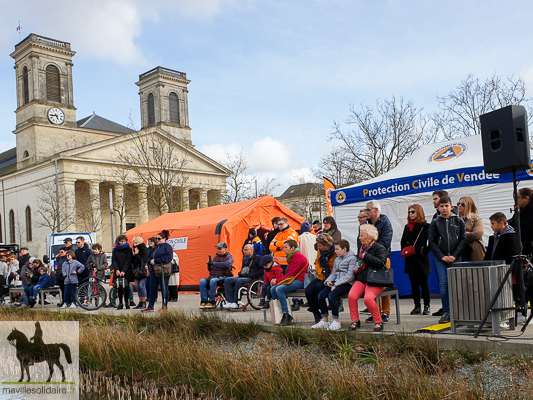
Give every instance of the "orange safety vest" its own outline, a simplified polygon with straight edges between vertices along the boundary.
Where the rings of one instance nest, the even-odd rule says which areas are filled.
[[[283,250],[284,244],[286,240],[294,240],[298,242],[299,235],[294,229],[289,226],[285,231],[279,232],[271,242],[269,246],[269,250],[274,253],[273,257],[273,261],[281,265],[288,265],[287,261],[286,256]]]

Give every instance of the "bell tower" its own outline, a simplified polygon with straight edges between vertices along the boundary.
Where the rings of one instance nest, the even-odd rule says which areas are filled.
[[[139,76],[138,82],[141,107],[141,119],[142,129],[147,128],[152,126],[156,126],[169,133],[188,144],[192,144],[189,124],[187,86],[190,82],[186,77],[186,73],[176,71],[161,67],[157,67]]]
[[[15,51],[9,55],[15,60],[17,102],[16,117],[16,128],[14,132],[17,136],[17,164],[19,169],[36,163],[60,150],[64,150],[64,146],[61,142],[62,133],[56,130],[67,128],[76,128],[76,110],[73,99],[72,58],[75,54],[71,49],[70,43],[60,41],[33,34],[31,34],[15,46]]]

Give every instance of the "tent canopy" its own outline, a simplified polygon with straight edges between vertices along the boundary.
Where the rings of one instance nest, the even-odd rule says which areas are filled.
[[[358,233],[357,216],[370,200],[378,200],[382,208],[381,213],[387,215],[391,221],[394,232],[392,243],[391,263],[395,271],[395,284],[399,287],[400,295],[411,294],[410,284],[407,275],[403,274],[404,261],[400,254],[400,241],[407,218],[407,207],[412,204],[421,204],[429,223],[435,211],[432,202],[432,192],[436,190],[447,190],[454,204],[463,196],[473,197],[485,226],[484,245],[488,245],[488,236],[492,234],[489,218],[493,213],[500,211],[511,217],[510,209],[513,205],[512,190],[512,174],[488,174],[484,172],[481,136],[477,135],[447,142],[428,144],[415,151],[411,156],[395,168],[379,177],[331,192],[331,197],[335,218],[344,239],[355,245]],[[521,183],[520,187],[528,187],[533,176],[531,170],[517,173],[517,178]],[[438,293],[435,274],[429,276],[433,292]]]
[[[176,213],[168,213],[127,231],[126,234],[130,240],[137,236],[142,237],[145,241],[165,229],[170,232],[169,242],[180,259],[180,286],[198,286],[199,280],[208,276],[206,263],[209,255],[213,256],[217,253],[215,248],[219,241],[227,242],[228,248],[234,259],[235,275],[241,269],[242,259],[242,245],[247,237],[249,228],[261,226],[270,227],[273,217],[286,217],[291,225],[297,230],[304,219],[270,196],[265,196],[258,198],[241,202]]]

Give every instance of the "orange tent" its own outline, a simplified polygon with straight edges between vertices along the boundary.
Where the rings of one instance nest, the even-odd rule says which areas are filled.
[[[154,236],[162,230],[167,229],[170,233],[169,243],[173,246],[180,260],[180,289],[185,290],[193,290],[197,288],[199,280],[208,276],[207,265],[208,255],[214,256],[216,252],[215,248],[219,241],[226,242],[234,260],[234,276],[241,269],[242,259],[242,245],[247,237],[249,228],[263,226],[271,227],[271,220],[275,217],[284,217],[288,219],[290,225],[295,229],[299,228],[304,219],[271,196],[265,196],[258,198],[241,202],[176,213],[168,213],[127,231],[126,234],[130,240],[134,237],[139,236],[146,242],[148,238]]]

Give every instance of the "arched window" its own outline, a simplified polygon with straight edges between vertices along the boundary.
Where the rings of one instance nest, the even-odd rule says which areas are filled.
[[[14,243],[16,242],[15,227],[15,218],[14,211],[10,209],[9,216],[10,236],[10,243]]]
[[[25,104],[29,103],[29,89],[28,70],[26,66],[23,69],[22,75],[23,79],[23,104]]]
[[[31,214],[31,210],[30,206],[27,206],[26,209],[25,213],[26,217],[26,240],[28,241],[32,241],[32,231]]]
[[[155,112],[154,101],[154,97],[152,93],[151,92],[148,96],[148,125],[152,125],[155,124]]]
[[[170,123],[174,123],[178,124],[180,123],[179,118],[179,102],[178,97],[176,93],[170,93],[169,98],[169,105],[170,119]]]
[[[23,154],[23,158],[25,158],[29,157],[29,153],[26,149]]]
[[[47,100],[57,102],[61,102],[60,89],[60,76],[59,71],[57,67],[53,65],[48,65],[46,68],[46,86]]]

